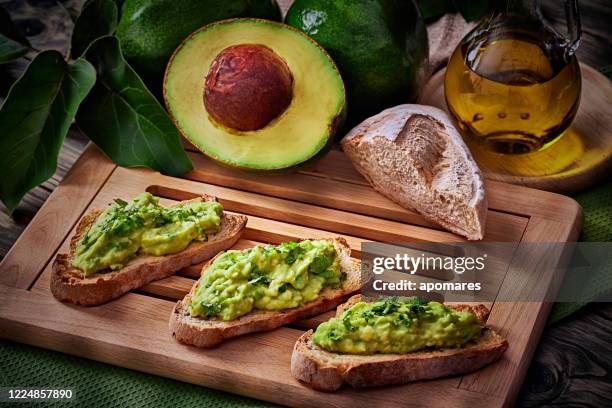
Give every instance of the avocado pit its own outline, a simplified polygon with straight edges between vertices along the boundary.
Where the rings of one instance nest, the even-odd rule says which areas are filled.
[[[204,104],[210,116],[219,124],[227,128],[242,131],[255,131],[263,128],[285,111],[290,104],[292,99],[293,77],[285,61],[271,49],[263,45],[257,44],[241,44],[228,47],[221,51],[213,61],[205,79],[204,96]]]

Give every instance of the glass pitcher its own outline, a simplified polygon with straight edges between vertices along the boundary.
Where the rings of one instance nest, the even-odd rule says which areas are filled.
[[[567,36],[562,35],[546,22],[540,13],[540,0],[509,0],[496,2],[492,13],[481,21],[461,42],[450,59],[445,76],[445,96],[449,108],[461,127],[493,151],[506,154],[527,153],[540,150],[552,144],[570,125],[578,109],[581,90],[581,73],[575,53],[580,41],[581,29],[577,0],[564,1],[568,30]]]

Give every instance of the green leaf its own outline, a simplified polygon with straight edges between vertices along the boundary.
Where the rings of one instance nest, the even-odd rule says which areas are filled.
[[[76,116],[77,123],[81,130],[109,156],[117,164],[128,167],[145,166],[169,175],[178,176],[192,169],[192,164],[182,147],[179,133],[163,108],[148,90],[135,72],[126,62],[122,55],[118,41],[115,37],[110,36],[100,38],[90,45],[84,56],[95,67],[97,74],[97,81],[93,89],[81,105]]]
[[[0,64],[4,64],[13,60],[19,58],[27,53],[30,47],[29,42],[17,28],[12,21],[8,13],[4,8],[0,7]]]
[[[21,57],[28,52],[28,48],[0,34],[0,64],[4,64]]]
[[[95,40],[101,37],[113,34],[118,23],[118,10],[114,0],[93,0],[86,2],[80,14],[75,22],[71,40],[71,54],[72,58],[76,58],[80,57],[90,44]]]
[[[58,51],[45,51],[36,56],[24,73],[11,88],[4,103],[0,109],[0,151],[2,155],[0,162],[0,198],[11,212],[27,192],[53,175],[57,165],[57,157],[65,136],[79,105],[95,83],[95,70],[87,61],[80,59],[68,65]]]

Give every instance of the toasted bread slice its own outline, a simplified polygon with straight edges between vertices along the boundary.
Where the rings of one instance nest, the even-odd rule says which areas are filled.
[[[451,348],[432,351],[420,351],[404,354],[390,354],[358,355],[342,354],[326,351],[312,343],[313,329],[306,332],[296,341],[291,360],[291,372],[295,378],[320,391],[337,391],[345,382],[355,388],[406,383],[411,381],[436,378],[467,373],[477,370],[499,359],[508,346],[507,341],[489,328],[485,328],[481,336],[461,348]],[[463,311],[472,311],[484,326],[489,312],[485,306],[451,305],[452,308]],[[355,296],[337,309],[337,316],[353,304],[360,300],[360,296]]]
[[[198,288],[199,280],[193,287],[189,294],[181,301],[177,302],[170,318],[170,329],[177,340],[184,343],[201,347],[214,347],[226,339],[253,332],[272,330],[286,324],[308,318],[330,310],[336,307],[361,288],[360,263],[350,257],[350,249],[344,238],[334,238],[333,242],[340,256],[341,269],[348,275],[339,288],[324,288],[320,293],[318,298],[299,307],[278,311],[271,311],[255,310],[232,321],[225,321],[218,319],[204,319],[190,316],[188,309],[193,294]]]
[[[139,255],[129,260],[123,268],[113,271],[102,271],[86,277],[81,270],[72,266],[72,259],[74,255],[77,243],[83,235],[94,223],[102,211],[94,210],[85,215],[78,224],[75,235],[71,239],[69,254],[58,254],[54,260],[50,285],[53,295],[59,300],[86,306],[92,306],[102,304],[119,297],[133,289],[138,288],[146,284],[172,275],[182,268],[199,263],[211,258],[218,253],[233,246],[240,237],[247,222],[246,216],[223,213],[221,220],[220,230],[213,234],[209,234],[206,241],[192,241],[187,248],[180,252],[163,256]],[[193,200],[215,201],[215,197],[203,195]]]

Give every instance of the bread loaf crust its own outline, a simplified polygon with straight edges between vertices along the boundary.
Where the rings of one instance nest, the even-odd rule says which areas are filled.
[[[398,105],[366,120],[350,131],[341,142],[342,148],[358,171],[368,180],[377,191],[406,208],[415,210],[430,220],[455,233],[462,235],[471,240],[479,240],[484,237],[486,222],[487,203],[482,175],[463,140],[446,113],[437,108],[419,105]]]

